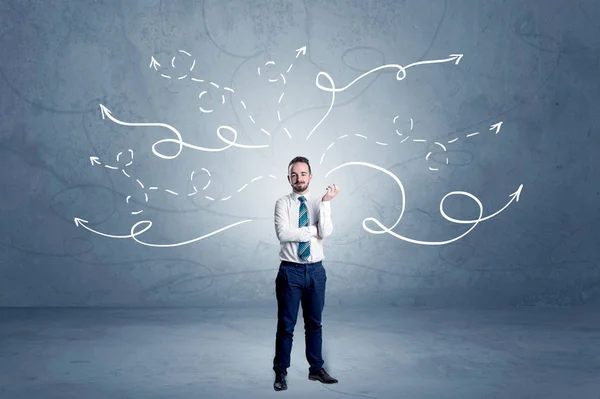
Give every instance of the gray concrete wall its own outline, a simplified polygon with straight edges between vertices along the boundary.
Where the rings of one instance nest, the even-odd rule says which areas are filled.
[[[600,303],[597,227],[599,188],[598,136],[600,89],[600,8],[592,1],[235,1],[4,1],[0,6],[0,167],[0,306],[240,306],[273,303],[279,244],[272,225],[275,199],[289,192],[285,167],[296,154],[310,158],[313,170],[312,190],[319,196],[330,183],[338,183],[342,192],[332,201],[334,232],[325,242],[329,306],[384,304],[403,306],[575,305]],[[366,218],[375,218],[389,228],[404,213],[388,235]],[[198,238],[236,223],[241,223],[203,239]],[[338,89],[332,103],[331,80]]]

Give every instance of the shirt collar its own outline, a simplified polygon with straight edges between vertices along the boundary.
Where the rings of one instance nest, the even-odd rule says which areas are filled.
[[[304,194],[299,194],[293,191],[292,190],[291,197],[292,199],[296,201],[298,201],[298,199],[300,196],[304,196],[308,201],[310,198],[310,190],[309,190]]]

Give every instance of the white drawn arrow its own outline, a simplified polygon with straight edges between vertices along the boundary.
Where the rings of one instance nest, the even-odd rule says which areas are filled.
[[[182,242],[170,244],[155,244],[143,242],[136,238],[137,236],[142,234],[150,229],[152,225],[152,221],[142,221],[135,223],[131,228],[130,235],[116,235],[106,234],[95,230],[87,226],[88,221],[75,216],[74,221],[77,227],[82,227],[91,232],[108,238],[123,239],[132,238],[137,242],[145,246],[158,247],[176,247],[196,242],[241,224],[253,221],[251,220],[243,220],[229,225],[212,232],[190,240]],[[136,232],[136,228],[143,223],[148,225],[141,230]]]
[[[441,59],[421,61],[412,63],[406,66],[404,66],[397,64],[389,64],[380,66],[364,73],[342,88],[337,88],[333,87],[329,88],[323,87],[319,82],[319,77],[321,74],[329,76],[326,72],[320,72],[317,75],[316,84],[319,89],[329,92],[339,92],[344,91],[363,78],[377,71],[390,68],[399,70],[396,76],[396,80],[403,80],[406,76],[406,70],[412,67],[420,65],[440,63],[446,63],[454,61],[456,66],[464,54],[451,54],[449,58]]]
[[[93,167],[94,164],[101,165],[101,163],[99,159],[99,157],[94,156],[90,156],[90,161]],[[105,168],[115,170],[120,168],[113,166],[106,164],[105,163]]]
[[[283,90],[278,101],[277,117],[279,122],[282,122],[281,113],[280,109],[282,100],[285,93]],[[304,46],[296,50],[296,59],[298,59],[300,55],[306,55],[307,49],[307,48],[308,47]],[[291,70],[294,64],[292,61],[287,69],[285,73],[288,74]],[[286,133],[291,140],[292,137],[288,129],[284,126],[283,128]],[[282,77],[285,87],[286,81],[285,76],[282,72],[280,75]]]
[[[440,202],[440,211],[443,217],[450,222],[464,224],[473,224],[468,230],[459,236],[449,240],[441,241],[426,241],[413,239],[403,236],[392,231],[399,223],[404,214],[405,206],[405,193],[404,188],[399,178],[391,172],[381,167],[365,162],[350,162],[339,165],[326,173],[325,177],[336,170],[347,166],[356,165],[369,167],[380,171],[388,175],[397,183],[400,188],[402,197],[402,205],[399,217],[395,223],[389,228],[385,226],[375,218],[370,217],[363,220],[362,227],[368,232],[375,234],[380,234],[387,233],[401,240],[416,244],[433,246],[436,245],[443,245],[451,243],[460,239],[468,234],[482,221],[487,220],[497,215],[509,206],[514,200],[518,201],[523,185],[521,184],[518,190],[509,196],[512,197],[508,204],[499,211],[489,216],[483,217],[483,206],[480,200],[472,194],[462,191],[457,191],[451,192],[445,195]],[[445,199],[453,195],[459,195],[466,196],[474,200],[479,207],[479,218],[472,220],[462,220],[449,217],[444,211],[443,206]],[[373,230],[366,226],[367,221],[372,222],[379,226],[382,230]]]
[[[107,107],[100,103],[100,107],[102,115],[102,119],[108,118],[113,122],[123,126],[140,127],[163,127],[168,129],[176,135],[178,140],[174,142],[179,143],[179,149],[175,156],[165,156],[159,153],[155,148],[158,143],[166,141],[165,140],[162,140],[153,144],[152,149],[155,155],[164,159],[173,159],[177,157],[181,153],[183,145],[182,137],[178,130],[171,126],[167,124],[161,123],[133,123],[121,121],[114,117],[111,112]],[[171,139],[166,139],[167,141],[174,141]]]
[[[157,71],[158,71],[158,68],[156,68],[161,66],[161,65],[152,55],[151,60],[149,67],[149,68],[153,68],[152,67]]]
[[[404,66],[397,64],[389,64],[380,66],[364,73],[345,86],[337,89],[332,78],[327,72],[322,71],[317,74],[315,83],[318,88],[324,91],[332,93],[332,99],[328,110],[321,120],[313,128],[309,133],[306,138],[307,141],[312,134],[322,123],[328,116],[334,106],[335,100],[335,93],[344,91],[363,78],[377,71],[390,68],[399,70],[396,74],[396,80],[400,81],[406,78],[406,69],[419,65],[454,62],[456,66],[463,57],[463,54],[450,54],[448,58],[442,59],[420,61]],[[329,82],[331,86],[327,87],[323,86],[319,81],[321,76],[324,76]]]
[[[225,125],[219,126],[217,129],[217,135],[224,143],[228,143],[227,146],[220,148],[208,148],[192,145],[183,141],[182,136],[178,130],[169,124],[161,123],[151,123],[127,122],[121,121],[114,117],[109,109],[100,103],[100,107],[103,119],[108,118],[113,122],[123,126],[142,127],[161,127],[166,128],[175,134],[178,139],[163,139],[156,142],[152,145],[152,150],[155,155],[164,159],[173,159],[178,157],[184,146],[196,150],[210,152],[216,152],[223,151],[233,146],[243,148],[264,148],[270,145],[258,145],[254,146],[248,145],[244,145],[236,143],[237,137],[237,131],[232,127]],[[171,156],[164,155],[158,152],[156,148],[157,145],[170,142],[177,144],[179,148],[176,154]],[[231,132],[234,136],[233,142],[228,140],[222,136],[221,131],[223,129]]]
[[[495,134],[498,134],[503,123],[503,121],[500,122],[492,125],[491,126],[489,130],[491,131],[495,129],[496,130]]]
[[[306,55],[307,48],[308,47],[304,46],[296,50],[296,58],[297,58],[301,55]]]

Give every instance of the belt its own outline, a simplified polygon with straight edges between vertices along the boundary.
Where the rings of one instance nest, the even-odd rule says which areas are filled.
[[[282,260],[281,265],[301,266],[305,266],[305,265],[309,266],[318,265],[322,264],[322,261],[306,263],[299,263]]]

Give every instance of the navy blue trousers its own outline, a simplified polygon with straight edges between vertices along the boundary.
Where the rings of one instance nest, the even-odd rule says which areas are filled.
[[[275,281],[278,310],[278,319],[276,336],[275,355],[273,362],[273,371],[278,372],[286,372],[290,365],[294,329],[296,324],[300,304],[302,305],[304,322],[306,354],[306,358],[309,364],[309,372],[315,372],[322,368],[324,363],[322,355],[322,332],[321,317],[325,302],[326,272],[321,262],[306,264],[300,264],[282,261]]]

